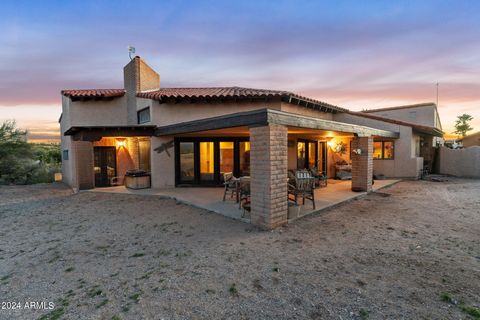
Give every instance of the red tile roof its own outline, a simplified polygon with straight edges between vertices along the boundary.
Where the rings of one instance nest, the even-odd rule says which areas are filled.
[[[415,131],[436,136],[443,136],[443,131],[435,127],[428,126],[397,120],[379,116],[368,113],[362,112],[348,111],[349,114],[380,121],[406,126],[412,127]]]
[[[220,99],[267,98],[280,98],[285,101],[298,104],[302,104],[308,107],[309,105],[313,108],[322,108],[326,111],[337,112],[345,112],[346,109],[317,100],[298,95],[288,91],[272,90],[235,87],[209,87],[207,88],[164,88],[154,91],[138,93],[137,97],[152,99],[164,103],[169,100],[185,99],[196,100],[202,100],[215,98]]]
[[[82,90],[61,90],[61,94],[67,97],[71,97],[72,99],[79,98],[109,98],[120,97],[125,94],[125,89],[84,89]]]

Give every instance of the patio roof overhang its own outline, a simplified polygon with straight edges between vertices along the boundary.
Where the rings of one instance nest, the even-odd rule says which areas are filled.
[[[135,125],[133,126],[74,126],[65,131],[64,136],[72,136],[74,141],[99,141],[103,137],[124,137],[153,136],[156,125]]]
[[[377,137],[395,138],[399,138],[399,133],[395,132],[377,129],[369,127],[329,120],[319,119],[281,111],[269,109],[261,109],[252,111],[235,113],[221,116],[179,123],[155,128],[154,136],[164,136],[191,133],[201,131],[213,130],[245,126],[252,127],[269,125],[270,124],[276,124],[294,127],[350,133],[360,137],[379,136]]]

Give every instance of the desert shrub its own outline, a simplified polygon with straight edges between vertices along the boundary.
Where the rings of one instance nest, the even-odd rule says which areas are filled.
[[[0,127],[0,184],[21,184],[44,183],[53,182],[54,178],[54,173],[60,171],[61,163],[61,157],[60,146],[57,144],[36,144],[28,143],[26,137],[28,131],[17,128],[14,120],[6,120]]]

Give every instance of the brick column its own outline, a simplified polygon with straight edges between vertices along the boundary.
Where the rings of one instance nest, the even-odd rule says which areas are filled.
[[[251,181],[251,223],[266,229],[271,229],[279,226],[287,222],[288,201],[287,200],[287,169],[288,164],[287,149],[287,136],[288,132],[286,127],[281,125],[269,125],[267,126],[250,128],[250,138],[251,148],[250,159]]]
[[[352,151],[358,149],[362,151],[359,155],[354,152],[352,152],[352,191],[359,191],[368,192],[372,191],[373,160],[373,137],[355,137],[352,142]]]

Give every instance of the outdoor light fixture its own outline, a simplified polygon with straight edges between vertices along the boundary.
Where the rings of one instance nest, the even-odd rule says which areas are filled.
[[[116,140],[117,149],[118,148],[126,147],[125,146],[125,140]]]
[[[353,148],[352,153],[358,154],[356,155],[361,155],[362,151],[361,149],[354,149]]]

